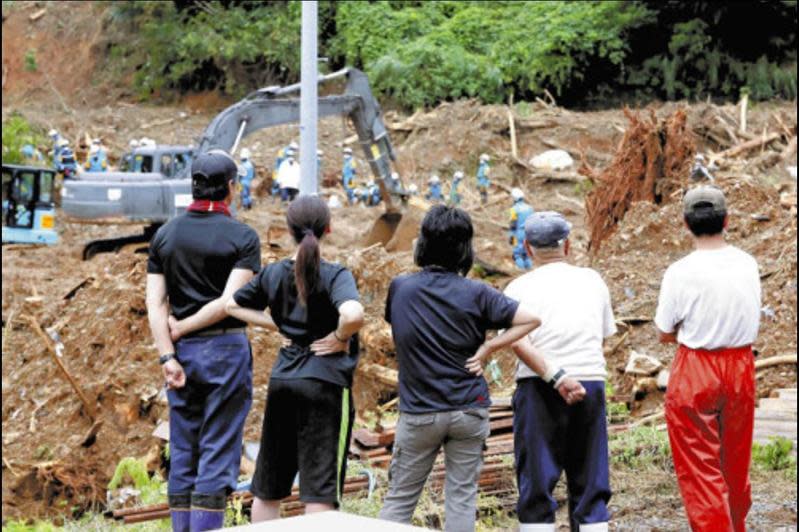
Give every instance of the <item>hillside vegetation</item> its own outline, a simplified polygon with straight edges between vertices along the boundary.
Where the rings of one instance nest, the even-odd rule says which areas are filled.
[[[612,103],[615,99],[737,99],[743,90],[756,100],[796,97],[796,1],[745,3],[683,2],[650,2],[390,1],[319,1],[320,55],[328,59],[320,68],[332,71],[348,64],[366,70],[380,96],[408,109],[466,97],[476,97],[486,103],[504,102],[510,96],[530,100],[548,90],[563,104],[578,106]],[[110,3],[107,14],[109,30],[107,49],[109,61],[135,71],[134,83],[140,98],[213,88],[238,97],[258,86],[297,81],[299,72],[301,6],[299,1],[261,3],[237,1],[126,2]]]

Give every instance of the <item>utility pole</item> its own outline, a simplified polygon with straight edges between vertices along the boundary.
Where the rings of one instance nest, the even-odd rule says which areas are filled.
[[[302,26],[301,35],[301,89],[300,112],[300,168],[301,172],[300,195],[316,194],[318,190],[317,165],[318,87],[318,44],[317,40],[318,26],[318,2],[314,0],[301,1],[302,14],[301,19]]]

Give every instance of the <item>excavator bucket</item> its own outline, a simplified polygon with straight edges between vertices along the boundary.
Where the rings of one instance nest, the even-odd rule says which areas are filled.
[[[389,211],[381,215],[374,223],[367,237],[365,245],[369,246],[377,243],[382,243],[388,251],[408,251],[413,249],[413,242],[417,238],[422,219],[430,207],[430,203],[418,197],[410,197],[402,212]]]

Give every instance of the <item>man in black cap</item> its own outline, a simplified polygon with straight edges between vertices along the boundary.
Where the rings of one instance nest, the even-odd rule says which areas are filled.
[[[564,470],[567,478],[571,530],[586,532],[605,532],[609,529],[607,504],[610,497],[607,431],[605,409],[605,382],[607,374],[602,341],[616,331],[609,291],[601,276],[593,269],[573,265],[568,262],[570,224],[557,212],[536,212],[528,216],[524,224],[524,246],[533,263],[533,270],[515,279],[505,290],[505,295],[529,307],[541,319],[542,325],[512,347],[519,358],[516,375],[517,385],[513,398],[514,418],[514,448],[519,492],[518,511],[521,532],[554,532],[557,504],[552,491]],[[546,359],[546,372],[535,371],[534,354]]]
[[[159,229],[150,244],[147,283],[148,317],[165,378],[170,409],[170,470],[168,484],[168,497],[174,531],[191,532],[221,528],[223,521],[226,497],[236,484],[239,470],[244,422],[251,404],[252,388],[252,359],[244,323],[225,314],[224,303],[231,295],[249,281],[260,268],[260,241],[254,229],[230,217],[229,206],[234,196],[237,165],[228,154],[219,149],[197,156],[192,165],[192,195],[194,200],[185,213],[174,218]]]

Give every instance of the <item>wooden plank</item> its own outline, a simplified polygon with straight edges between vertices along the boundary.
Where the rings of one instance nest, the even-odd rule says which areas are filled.
[[[779,398],[789,400],[796,402],[797,400],[797,388],[791,389],[781,389],[777,390],[778,396]]]
[[[797,411],[797,405],[795,401],[781,398],[764,398],[759,400],[759,409],[766,410],[772,410]]]
[[[773,433],[776,435],[784,435],[786,434],[791,435],[791,439],[797,438],[797,427],[795,423],[789,422],[764,420],[755,422],[755,431],[759,433]]]
[[[364,428],[359,428],[353,432],[353,438],[359,443],[365,447],[384,447],[393,443],[395,436],[395,430],[390,430],[382,432],[383,433],[374,432]]]
[[[797,410],[789,411],[779,410],[757,409],[755,413],[755,424],[759,420],[768,420],[792,422],[796,423],[797,419]]]

